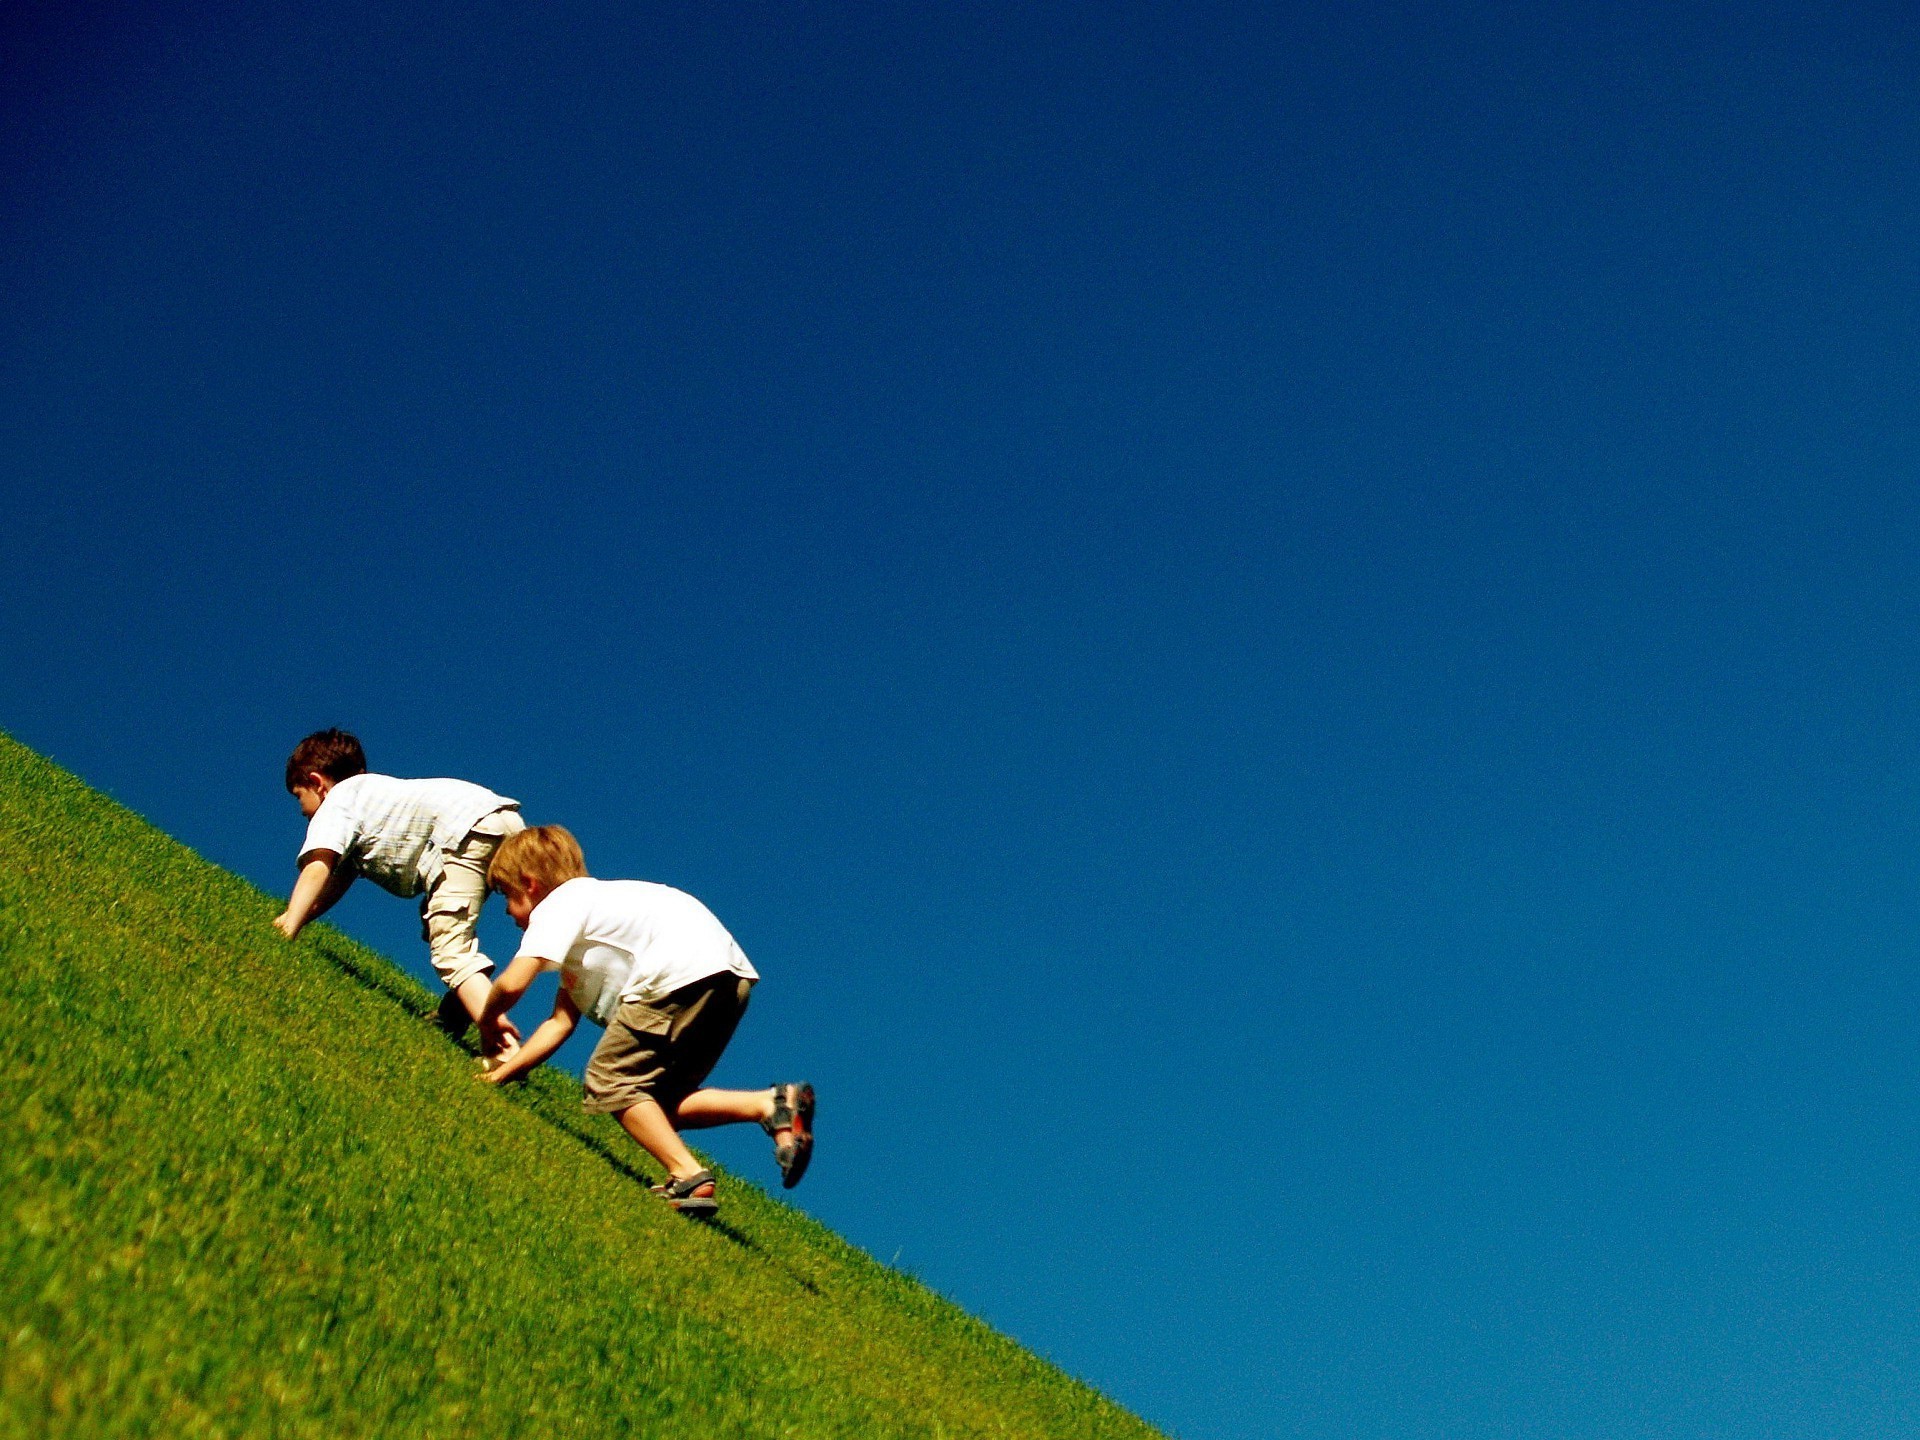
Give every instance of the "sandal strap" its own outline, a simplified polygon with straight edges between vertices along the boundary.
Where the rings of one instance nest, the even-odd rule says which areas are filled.
[[[715,1183],[715,1178],[711,1171],[703,1169],[692,1175],[679,1180],[670,1179],[664,1186],[654,1188],[671,1199],[685,1198],[690,1196],[702,1185]]]
[[[773,1096],[773,1107],[770,1115],[760,1122],[763,1131],[771,1138],[779,1129],[791,1129],[794,1116],[788,1097],[791,1085],[776,1082],[771,1088]]]

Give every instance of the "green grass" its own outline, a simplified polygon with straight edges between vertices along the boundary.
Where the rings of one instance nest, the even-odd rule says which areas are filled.
[[[387,961],[320,925],[289,946],[267,926],[279,903],[191,852],[45,760],[0,735],[0,1113],[10,1116],[0,1148],[1,1437],[705,1436],[1146,1437],[1157,1431],[749,1183],[724,1177],[722,1225],[686,1222],[645,1193],[647,1163],[611,1121],[580,1115],[577,1082],[555,1072],[503,1093],[476,1084],[468,1058],[428,1023],[434,997]]]

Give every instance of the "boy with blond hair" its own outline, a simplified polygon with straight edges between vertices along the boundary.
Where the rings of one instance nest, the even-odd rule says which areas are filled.
[[[503,839],[524,829],[517,802],[472,783],[449,779],[402,779],[368,772],[362,743],[349,732],[333,728],[304,737],[286,763],[286,785],[310,824],[299,857],[299,873],[286,909],[272,923],[288,939],[333,906],[360,875],[403,898],[421,895],[422,928],[432,966],[449,991],[441,1006],[441,1023],[456,1035],[482,1016],[494,963],[480,950],[476,922],[488,892],[486,870]],[[496,1025],[481,1035],[489,1050],[513,1048],[518,1031]]]
[[[667,1180],[654,1190],[682,1214],[711,1214],[717,1207],[715,1180],[680,1139],[679,1131],[753,1121],[771,1136],[786,1188],[797,1184],[809,1166],[813,1145],[814,1091],[810,1084],[779,1084],[758,1092],[702,1088],[746,1008],[757,973],[719,920],[693,896],[659,883],[592,879],[577,840],[560,826],[536,826],[504,839],[492,859],[488,878],[525,934],[519,951],[491,988],[481,1021],[482,1032],[505,1024],[507,1013],[543,969],[561,971],[553,1013],[513,1052],[488,1068],[485,1078],[496,1085],[523,1075],[547,1059],[569,1036],[583,1015],[606,1028],[584,1071],[586,1112],[614,1114],[630,1136],[667,1169]]]

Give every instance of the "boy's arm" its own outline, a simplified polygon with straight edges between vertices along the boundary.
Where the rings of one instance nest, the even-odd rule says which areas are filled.
[[[479,1022],[483,1028],[495,1025],[520,999],[547,963],[537,956],[521,954],[514,957],[505,969],[493,979]]]
[[[517,1041],[520,1037],[506,1017],[547,963],[537,956],[518,955],[493,980],[477,1023],[484,1047],[490,1052],[504,1048],[504,1043],[509,1037]]]
[[[579,1011],[565,990],[561,989],[557,994],[553,1012],[516,1051],[484,1072],[484,1077],[489,1083],[500,1084],[523,1075],[540,1064],[555,1052],[573,1032],[579,1017]]]
[[[325,887],[307,917],[308,922],[317,919],[332,908],[353,884],[357,873],[352,867],[341,863],[336,858]]]
[[[272,923],[288,939],[294,938],[305,925],[329,909],[348,889],[355,877],[352,869],[341,866],[339,853],[328,850],[313,850],[302,857],[303,864],[286,908]]]

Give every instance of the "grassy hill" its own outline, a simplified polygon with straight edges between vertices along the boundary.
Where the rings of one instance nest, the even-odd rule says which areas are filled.
[[[1157,1431],[745,1181],[728,1178],[720,1225],[684,1221],[647,1195],[642,1157],[609,1120],[582,1117],[572,1077],[542,1071],[527,1087],[498,1093],[475,1083],[468,1058],[428,1023],[433,997],[388,962],[320,925],[289,946],[267,926],[280,905],[21,746],[0,735],[0,1114],[10,1115],[0,1146],[0,1326],[4,1326],[0,1437],[864,1436],[1146,1437]]]

